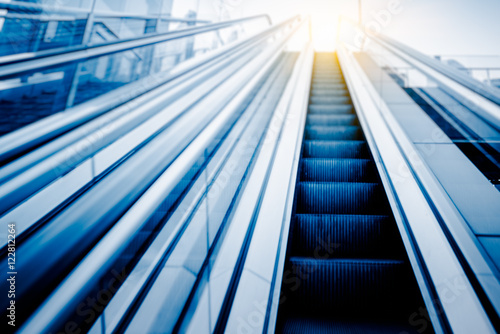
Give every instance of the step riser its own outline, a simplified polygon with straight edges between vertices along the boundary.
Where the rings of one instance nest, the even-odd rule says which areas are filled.
[[[287,295],[296,306],[304,310],[325,312],[326,311],[335,311],[339,313],[349,313],[363,311],[368,311],[372,312],[394,310],[398,308],[408,295],[405,291],[403,282],[407,282],[407,274],[406,269],[402,261],[394,262],[376,262],[372,263],[365,261],[329,261],[297,259],[292,258],[290,262],[291,266],[291,271],[299,285],[297,290]]]
[[[393,220],[383,216],[328,215],[308,215],[302,214],[296,216],[293,231],[292,256],[297,256],[315,258],[321,257],[330,258],[377,258],[398,259],[394,256],[402,251],[399,245],[392,242],[397,235],[397,231]]]
[[[335,97],[348,96],[348,92],[347,89],[342,88],[344,89],[312,89],[311,92],[311,96],[326,97],[324,96],[331,97]]]
[[[357,182],[374,183],[378,182],[375,164],[369,160],[353,159],[302,159],[301,164],[301,175],[300,180],[303,181],[330,182]]]
[[[321,74],[313,75],[312,81],[332,80],[338,80],[343,82],[344,80],[343,76],[339,74],[331,74],[323,72]]]
[[[329,127],[319,126],[312,127],[307,127],[305,133],[305,138],[308,140],[361,140],[363,137],[362,132],[360,128],[355,126],[351,127],[333,126]]]
[[[340,71],[336,70],[314,70],[313,73],[312,79],[325,78],[332,78],[343,79],[342,73]]]
[[[313,69],[318,70],[325,70],[329,69],[339,71],[341,70],[339,64],[335,63],[329,63],[326,61],[318,61],[320,62],[315,62],[315,64],[313,67]]]
[[[325,83],[312,83],[312,89],[315,90],[323,90],[321,91],[328,90],[336,90],[344,92],[348,91],[347,90],[347,88],[345,84],[341,84]]]
[[[339,67],[331,66],[321,66],[319,67],[314,67],[313,70],[313,79],[315,75],[329,74],[341,75],[341,70]]]
[[[341,79],[325,78],[324,79],[318,78],[319,79],[315,79],[312,81],[313,85],[336,85],[345,86],[345,82],[342,80]]]
[[[341,78],[343,78],[342,75],[341,71],[338,69],[315,69],[313,72],[313,78],[315,78],[327,76],[333,76]]]
[[[343,105],[319,105],[311,104],[309,107],[309,112],[312,114],[342,114],[353,113],[354,111],[353,107],[349,104]]]
[[[351,99],[347,96],[311,96],[310,101],[313,104],[346,104],[351,103]]]
[[[343,79],[342,73],[337,69],[318,69],[314,70],[312,74],[313,74],[312,79],[314,79],[326,77],[333,77],[341,79]]]
[[[364,143],[358,143],[360,142],[352,143],[346,142],[334,143],[311,141],[305,141],[304,145],[303,158],[341,158],[364,159],[369,158],[369,153],[367,145]]]
[[[340,126],[358,125],[357,118],[353,115],[309,115],[307,118],[307,126],[337,126],[342,125]]]
[[[301,182],[298,187],[297,213],[324,214],[347,214],[376,215],[386,213],[388,208],[385,202],[385,194],[381,185],[377,184],[349,183],[323,183]]]

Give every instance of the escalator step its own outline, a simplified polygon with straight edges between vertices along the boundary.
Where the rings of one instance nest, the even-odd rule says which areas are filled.
[[[385,198],[385,194],[383,188],[380,184],[370,183],[345,183],[341,182],[337,183],[315,182],[300,182],[298,185],[297,213],[337,214],[385,214],[389,212]]]
[[[400,302],[404,301],[404,290],[407,274],[407,268],[404,261],[398,260],[376,259],[320,259],[297,257],[290,257],[292,272],[300,281],[300,287],[290,295],[291,302],[304,313],[313,312],[329,312],[333,311],[337,314],[356,312],[368,311],[373,313],[394,311],[400,306]]]
[[[338,115],[325,115],[318,114],[314,115],[308,115],[307,120],[307,124],[312,126],[317,125],[329,126],[342,125],[356,125],[358,124],[356,116],[352,114]]]
[[[363,141],[339,141],[334,142],[304,140],[303,158],[311,157],[322,158],[348,158],[361,159],[370,157],[367,144]]]
[[[316,66],[313,70],[314,77],[318,76],[329,75],[333,75],[342,76],[342,74],[339,67],[331,66]]]
[[[343,82],[344,81],[342,76],[340,73],[330,72],[319,72],[316,74],[314,74],[314,80],[331,80]]]
[[[302,158],[300,181],[306,181],[329,182],[357,182],[374,183],[378,181],[377,171],[375,165],[371,160],[365,159],[336,159],[314,158]]]
[[[400,244],[393,244],[398,235],[394,220],[387,216],[351,215],[323,215],[299,214],[295,217],[292,248],[292,255],[304,257],[353,258],[374,258],[397,259],[402,250]]]
[[[343,90],[342,89],[346,90],[346,86],[344,83],[338,84],[340,83],[317,83],[313,82],[312,85],[312,89],[314,90],[319,89],[323,90],[328,89],[336,90],[337,89]]]
[[[314,83],[312,84],[324,84],[339,85],[343,85],[344,83],[345,82],[341,79],[329,78],[314,78],[312,82]]]
[[[311,90],[311,96],[348,96],[348,90],[344,87],[337,89],[328,89],[316,88]]]
[[[330,316],[322,318],[310,317],[291,317],[286,320],[279,332],[285,334],[363,334],[367,333],[376,334],[419,334],[418,329],[422,326],[413,327],[407,322],[400,323],[388,320],[369,319],[365,320],[359,319],[354,320],[344,319],[337,319]]]
[[[322,64],[320,63],[321,64],[316,64],[313,69],[314,73],[317,74],[332,73],[341,74],[340,67],[339,67],[335,65]]]
[[[333,68],[317,68],[313,70],[313,79],[320,78],[330,77],[334,77],[339,79],[343,79],[342,73],[341,73],[340,69],[331,67]]]
[[[324,69],[338,69],[340,68],[339,64],[331,61],[334,59],[330,58],[316,58],[314,65],[315,68]]]
[[[339,68],[332,67],[330,68],[323,69],[321,68],[315,68],[313,71],[313,77],[333,76],[339,77],[342,78],[342,74]]]
[[[317,87],[322,86],[328,88],[345,88],[346,86],[345,82],[344,81],[340,81],[324,80],[325,79],[317,80],[313,79],[311,83],[314,88],[319,88]]]
[[[311,96],[310,100],[312,104],[344,104],[352,102],[348,96]]]
[[[338,69],[332,69],[324,70],[318,69],[313,72],[313,79],[333,78],[341,80],[343,80],[343,77],[341,73]]]
[[[315,74],[316,73],[320,73],[318,74],[333,72],[339,74],[341,73],[340,68],[340,67],[334,64],[318,63],[317,62],[313,68]]]
[[[305,130],[305,139],[310,140],[358,140],[363,139],[363,134],[360,126],[307,126]]]
[[[320,105],[312,104],[309,106],[309,110],[311,114],[334,114],[351,113],[354,111],[353,106],[349,104],[341,105]]]

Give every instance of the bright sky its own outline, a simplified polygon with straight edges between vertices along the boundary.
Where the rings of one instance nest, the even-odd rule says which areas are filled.
[[[499,36],[500,32],[500,0],[493,0],[362,0],[364,23],[377,22],[376,17],[380,11],[386,10],[392,1],[399,2],[400,14],[392,15],[388,24],[384,24],[381,32],[399,40],[427,54],[460,54],[485,55],[500,54]],[[357,0],[223,0],[230,4],[235,16],[245,16],[268,12],[276,23],[298,13],[311,15],[313,22],[313,36],[316,48],[322,50],[334,48],[338,18],[340,14],[357,19]]]

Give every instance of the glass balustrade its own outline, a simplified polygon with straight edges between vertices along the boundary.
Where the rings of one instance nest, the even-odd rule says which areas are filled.
[[[454,73],[454,77],[445,74],[445,79],[439,79],[426,73],[423,69],[380,42],[380,36],[374,35],[364,31],[355,23],[347,19],[342,19],[340,25],[339,40],[353,52],[365,53],[397,83],[411,98],[441,129],[460,150],[466,155],[491,183],[500,189],[500,130],[496,124],[485,117],[486,113],[483,105],[477,103],[477,99],[472,101],[466,89],[462,95],[452,88],[464,83],[456,80],[456,75],[465,74],[465,78],[473,79],[471,88],[479,87],[500,96],[500,90],[494,86],[500,82],[500,58],[496,56],[425,56],[430,60],[434,59],[445,65],[444,70]],[[393,103],[390,96],[384,96],[384,88],[388,83],[382,79],[371,78],[388,104]],[[442,74],[441,70],[436,72],[438,76]],[[428,140],[437,140],[437,138],[429,138]]]
[[[187,61],[204,55],[208,55],[224,47],[228,47],[240,40],[254,35],[268,27],[269,23],[265,17],[258,17],[254,19],[243,21],[217,29],[182,37],[171,38],[166,41],[116,52],[108,52],[104,55],[81,60],[19,73],[12,75],[0,77],[0,135],[8,133],[52,114],[75,106],[130,83],[164,73],[168,73]],[[103,28],[102,32],[111,33]]]

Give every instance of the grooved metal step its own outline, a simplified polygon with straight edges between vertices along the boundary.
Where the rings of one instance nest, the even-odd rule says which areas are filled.
[[[358,126],[307,126],[305,130],[305,138],[309,140],[359,140],[363,139],[362,129]]]
[[[322,79],[326,78],[329,79],[331,78],[338,79],[343,81],[343,77],[340,71],[330,70],[327,71],[323,70],[319,70],[312,73],[314,74],[313,79],[314,80]]]
[[[311,157],[322,158],[360,158],[362,159],[370,157],[368,147],[365,141],[320,141],[304,140],[303,158]]]
[[[314,78],[320,77],[324,77],[335,76],[341,78],[342,78],[342,74],[339,68],[334,68],[324,69],[318,68],[314,70],[313,73]]]
[[[345,88],[337,89],[326,89],[320,88],[312,89],[311,92],[311,96],[344,96],[348,95],[348,90],[344,87]]]
[[[292,255],[301,257],[352,258],[375,258],[400,259],[402,244],[395,244],[391,241],[399,235],[394,220],[388,216],[364,215],[330,215],[308,214],[299,214],[295,217],[293,228]]]
[[[330,85],[328,84],[335,85],[344,85],[344,83],[343,79],[337,78],[317,78],[312,80],[313,84],[321,84]]]
[[[329,115],[325,114],[325,115],[318,114],[312,115],[313,114],[307,116],[307,124],[310,125],[328,126],[345,125],[356,125],[358,124],[356,116],[354,114],[336,115]]]
[[[343,83],[332,83],[316,82],[312,82],[312,86],[313,90],[316,89],[324,89],[339,90],[346,89],[346,85]]]
[[[316,105],[317,104],[310,104],[309,109],[310,113],[315,114],[333,114],[352,113],[354,110],[352,105],[350,104],[340,105],[342,104],[334,105],[324,105],[320,104]]]
[[[284,334],[363,334],[367,333],[374,334],[420,334],[418,330],[423,326],[412,326],[407,322],[395,323],[389,320],[372,319],[366,320],[354,319],[336,318],[331,315],[323,318],[298,316],[293,316],[287,319],[283,325],[278,331]]]
[[[370,159],[336,159],[314,158],[304,158],[302,161],[300,179],[302,181],[333,182],[355,182],[374,183],[378,182],[378,177],[375,165]]]
[[[318,65],[313,69],[313,78],[317,76],[318,75],[328,75],[332,74],[337,75],[342,75],[341,70],[338,66]]]
[[[312,96],[309,101],[313,104],[344,104],[349,103],[351,102],[350,97],[346,96]]]
[[[407,275],[404,261],[398,260],[376,259],[330,259],[291,257],[290,262],[293,273],[300,279],[300,286],[291,296],[295,305],[300,305],[301,309],[307,312],[316,311],[316,312],[335,311],[335,314],[365,311],[370,310],[375,313],[383,309],[387,311],[396,309],[408,294],[404,292],[404,282]]]
[[[388,213],[388,208],[385,199],[385,194],[383,188],[380,184],[372,183],[355,183],[341,182],[337,183],[319,182],[299,182],[297,190],[297,213],[336,214],[370,214],[375,215]]]
[[[331,62],[333,61],[330,59],[316,59],[314,66],[315,69],[332,69],[337,70],[341,67],[337,64]]]

